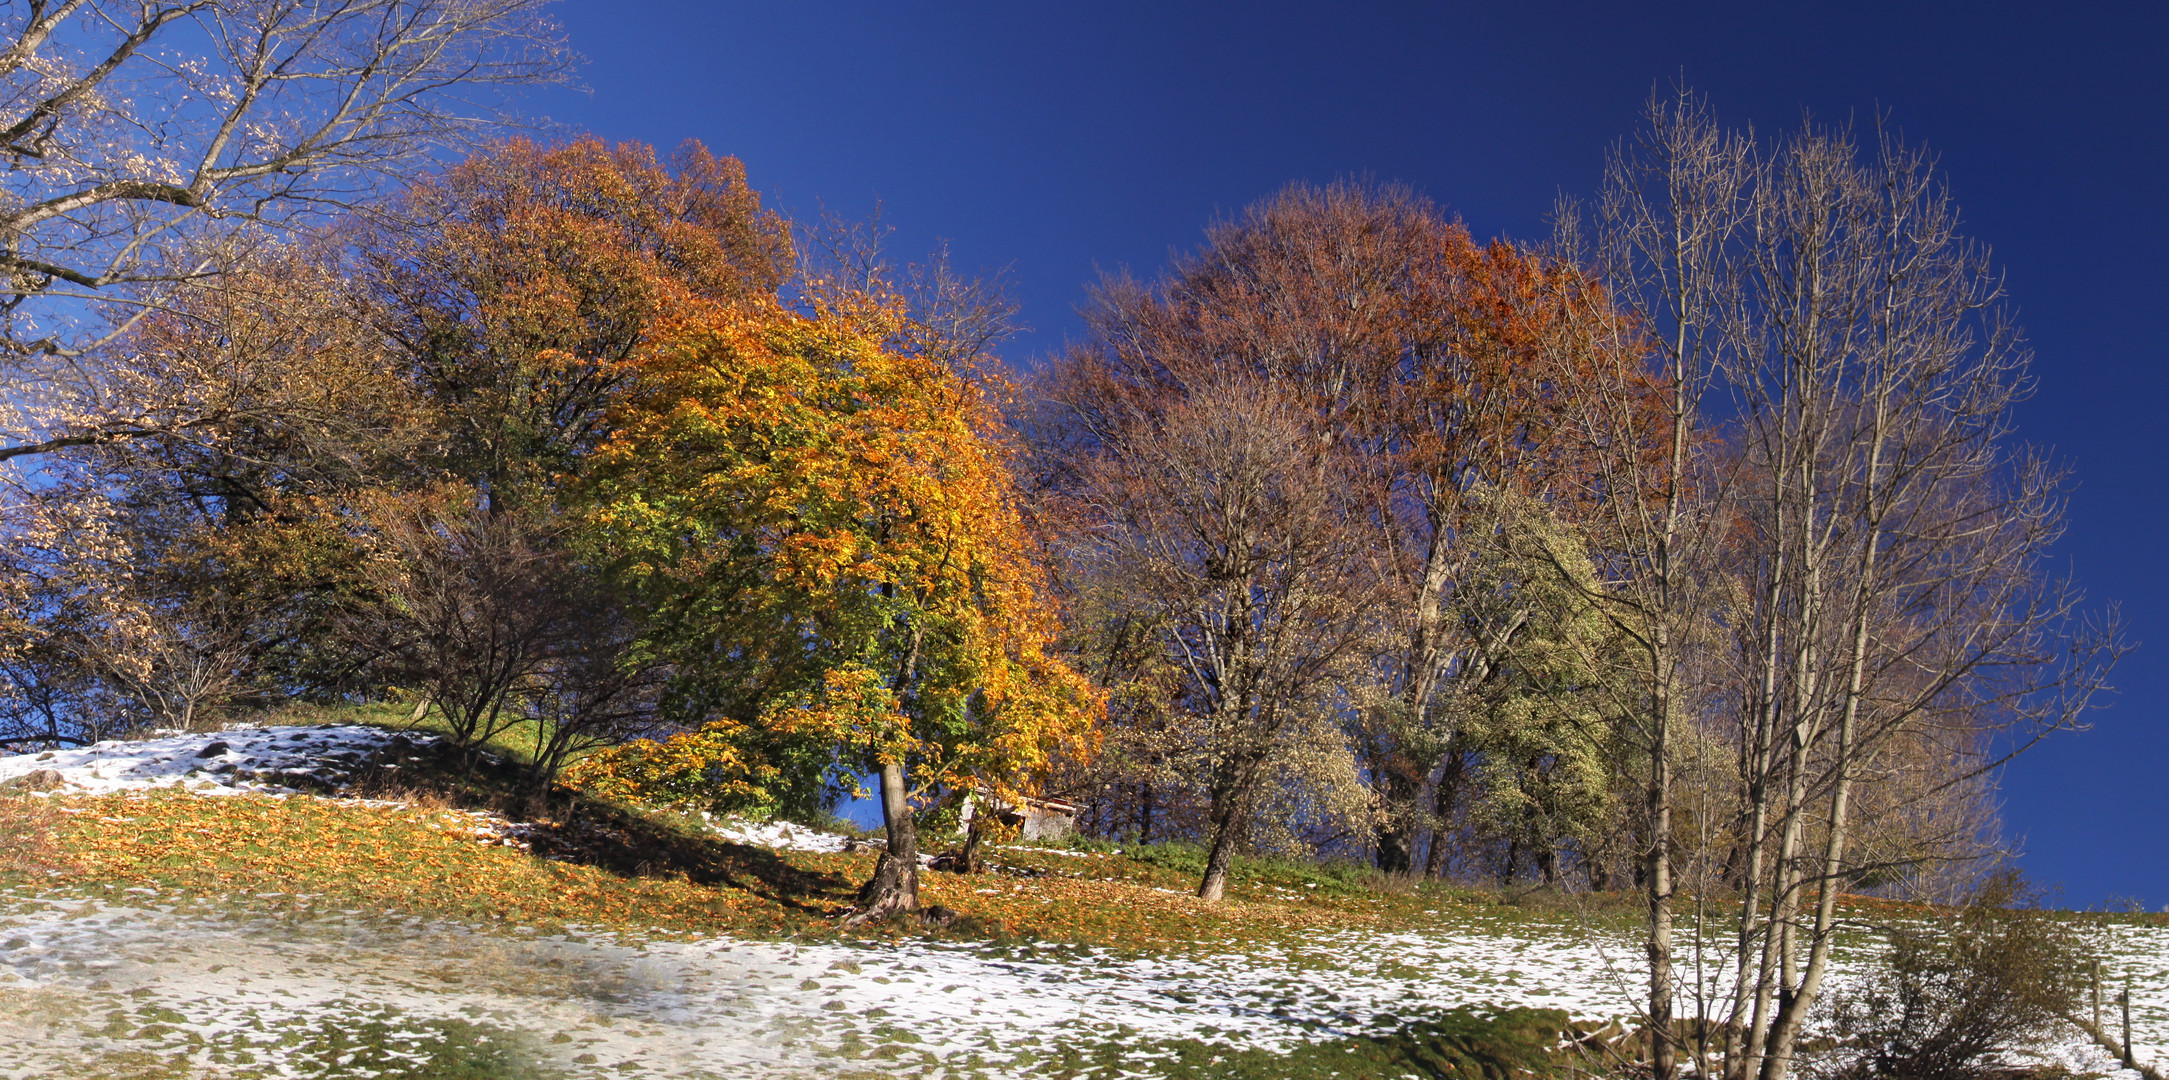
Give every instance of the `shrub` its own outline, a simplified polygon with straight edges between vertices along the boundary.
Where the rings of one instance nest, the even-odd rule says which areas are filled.
[[[1889,928],[1890,944],[1878,971],[1861,985],[1833,996],[1835,1047],[1821,1055],[1812,1072],[1836,1080],[1889,1077],[1901,1080],[1966,1080],[1999,1072],[1998,1063],[2007,1053],[2044,1037],[2061,1018],[2077,1009],[2082,989],[2078,973],[2086,969],[2093,945],[2082,922],[2041,908],[2013,873],[1991,879],[1964,907],[1919,925]]]

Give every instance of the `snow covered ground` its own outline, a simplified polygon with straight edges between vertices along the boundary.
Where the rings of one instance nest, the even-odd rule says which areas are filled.
[[[2107,953],[2115,959],[2104,967],[2104,1025],[2114,1034],[2120,1024],[2113,997],[2127,985],[2131,991],[2133,1046],[2134,1055],[2141,1063],[2151,1063],[2169,1072],[2169,928],[2122,926],[2112,929]]]
[[[849,841],[847,837],[787,822],[765,821],[752,821],[731,817],[715,817],[703,814],[711,829],[724,839],[730,842],[779,850],[795,850],[822,853],[842,852]]]
[[[325,725],[237,728],[210,734],[180,734],[142,740],[111,740],[82,748],[0,757],[0,784],[12,784],[35,791],[60,791],[98,794],[161,787],[183,787],[206,795],[330,790],[351,777],[375,757],[433,745],[438,737],[422,734],[402,734],[371,726]]]
[[[147,893],[136,908],[22,902],[0,921],[0,1016],[0,1074],[12,1078],[53,1075],[52,1062],[140,1051],[242,1076],[320,1076],[322,1054],[308,1053],[310,1032],[372,1020],[403,1030],[417,1044],[445,1021],[486,1024],[526,1053],[572,1074],[670,1077],[831,1075],[855,1061],[879,1062],[883,1076],[1031,1076],[1058,1046],[1189,1038],[1268,1048],[1340,1034],[1387,1031],[1398,1021],[1457,1004],[1511,1002],[1561,1007],[1585,1017],[1619,1012],[1623,999],[1600,951],[1564,936],[1321,935],[1297,948],[1142,959],[1060,947],[1007,950],[945,943],[892,946],[715,941],[623,944],[604,939],[487,935],[447,925],[373,922],[360,914],[308,924],[217,922],[176,914]],[[305,1052],[272,1053],[282,1042]],[[1148,1059],[1131,1074],[1151,1076]]]
[[[464,1039],[574,1077],[766,1077],[868,1075],[938,1078],[1040,1075],[1057,1048],[1189,1038],[1261,1048],[1374,1031],[1459,1004],[1515,1003],[1559,1007],[1586,1018],[1623,1013],[1635,979],[1627,943],[1596,941],[1572,927],[1441,925],[1438,932],[1322,934],[1295,947],[1137,958],[1066,947],[1004,948],[948,943],[873,945],[706,940],[629,943],[602,936],[486,933],[448,924],[385,920],[358,911],[299,922],[193,916],[146,889],[127,908],[0,896],[0,1078],[100,1075],[124,1054],[185,1064],[184,1076],[299,1077],[387,1074]],[[2169,933],[2134,930],[2121,936],[2134,969],[2143,1054],[2169,1043],[2169,993],[2162,990]],[[2049,1055],[2084,1072],[2115,1073],[2113,1061],[2075,1039]],[[1120,1076],[1152,1076],[1150,1058],[1132,1058]],[[356,1045],[354,1032],[377,1032],[378,1046]]]
[[[295,921],[213,915],[141,889],[126,907],[0,893],[0,1080],[102,1075],[161,1061],[175,1074],[243,1077],[396,1076],[429,1059],[442,1075],[478,1053],[571,1077],[1035,1076],[1052,1069],[1057,1050],[1187,1039],[1269,1049],[1357,1033],[1382,1033],[1459,1005],[1546,1005],[1590,1020],[1628,1014],[1640,980],[1636,946],[1564,917],[1547,922],[1440,911],[1436,926],[1401,932],[1321,932],[1293,946],[1215,946],[1144,957],[1089,949],[916,942],[894,945],[717,940],[632,942],[609,937],[496,932],[353,912]],[[40,790],[101,792],[179,785],[208,794],[330,789],[363,765],[428,741],[367,727],[254,728],[0,759],[0,780]],[[2169,929],[2126,927],[2113,932],[2121,969],[2107,973],[2112,993],[2130,976],[2139,1056],[2169,1063]],[[794,825],[715,819],[711,826],[734,842],[817,851],[839,851],[846,838]],[[2107,1055],[2076,1037],[2043,1055],[2083,1073],[2118,1073]],[[516,844],[515,830],[473,814],[478,836]],[[1132,1054],[1114,1076],[1153,1076],[1153,1059]],[[1858,955],[1840,955],[1836,980],[1857,971]]]

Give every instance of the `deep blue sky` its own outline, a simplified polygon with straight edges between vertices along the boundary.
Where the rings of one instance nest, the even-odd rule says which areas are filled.
[[[1033,332],[1005,350],[1025,363],[1078,332],[1074,308],[1099,267],[1155,272],[1171,249],[1192,247],[1206,223],[1299,178],[1321,182],[1356,172],[1407,182],[1463,216],[1477,234],[1540,237],[1556,191],[1591,192],[1607,145],[1628,132],[1654,83],[1680,77],[1710,96],[1724,119],[1768,130],[1797,123],[1803,108],[1833,120],[1886,109],[1900,130],[1940,151],[1974,235],[1995,247],[2038,354],[2039,395],[2020,414],[2025,438],[2055,447],[2079,472],[2063,554],[2097,601],[2119,603],[2141,648],[2119,672],[2120,695],[2089,732],[2055,740],[2015,764],[2004,780],[2006,824],[2026,841],[2025,869],[2079,906],[2123,896],[2169,905],[2168,731],[2159,719],[2169,699],[2169,561],[2163,554],[2169,344],[2169,19],[2152,6],[1944,4],[1583,4],[777,3],[569,0],[558,10],[586,64],[583,93],[544,93],[528,107],[579,130],[668,147],[690,137],[742,159],[770,203],[807,218],[822,207],[860,217],[881,203],[899,255],[919,255],[945,238],[964,270],[1012,266]]]

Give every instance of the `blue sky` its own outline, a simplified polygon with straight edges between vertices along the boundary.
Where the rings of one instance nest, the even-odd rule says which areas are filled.
[[[2023,438],[2052,447],[2078,470],[2063,555],[2097,602],[2120,604],[2139,649],[2118,672],[2119,696],[2088,732],[2053,740],[2015,764],[2004,779],[2006,825],[2026,841],[2025,869],[2079,906],[2120,896],[2169,905],[2162,783],[2169,778],[2169,559],[2164,559],[2169,380],[2169,16],[2154,6],[1947,4],[1591,4],[765,3],[569,0],[557,8],[585,64],[582,91],[535,95],[526,108],[580,131],[668,147],[690,137],[740,158],[770,202],[795,215],[885,213],[897,253],[913,257],[946,240],[962,269],[1012,268],[1032,331],[1004,350],[1027,364],[1079,332],[1074,308],[1100,268],[1155,272],[1171,250],[1193,246],[1207,222],[1294,181],[1364,174],[1409,183],[1462,216],[1477,234],[1540,237],[1556,193],[1592,191],[1607,144],[1629,132],[1652,85],[1681,77],[1708,95],[1726,120],[1768,131],[1797,123],[1804,109],[1837,121],[1885,110],[1895,127],[1939,151],[1974,236],[1994,246],[2036,350],[2040,392],[2020,412]]]

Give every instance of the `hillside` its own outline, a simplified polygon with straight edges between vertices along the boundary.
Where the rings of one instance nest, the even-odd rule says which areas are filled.
[[[1583,1033],[1627,1012],[1638,973],[1630,912],[1571,898],[1503,896],[1437,886],[1395,887],[1368,872],[1275,862],[1244,865],[1230,903],[1208,908],[1187,895],[1196,854],[1177,848],[998,849],[992,874],[926,874],[927,899],[959,913],[947,928],[840,933],[834,921],[874,858],[857,838],[797,826],[650,815],[575,801],[529,817],[492,804],[494,762],[461,763],[428,737],[355,724],[221,732],[0,760],[8,861],[0,927],[0,1076],[266,1077],[913,1076],[1433,1076],[1547,1050],[1569,1017]],[[2142,1057],[2169,1049],[2169,930],[2132,924],[2114,930],[2134,988]],[[2113,1072],[2113,1062],[2075,1037],[2042,1057],[2080,1072]]]

